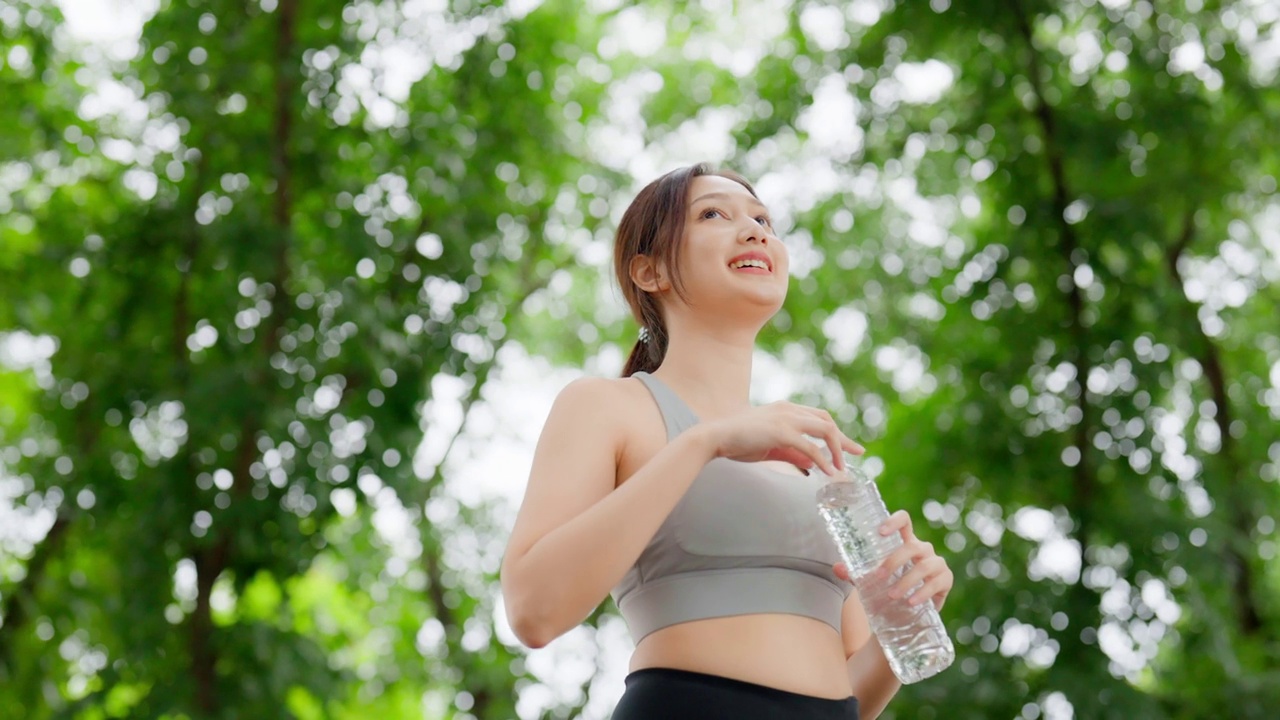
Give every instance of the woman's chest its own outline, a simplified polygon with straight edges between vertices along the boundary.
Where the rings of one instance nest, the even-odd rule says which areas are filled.
[[[829,480],[823,475],[805,476],[777,471],[758,463],[743,463],[717,458],[706,465],[668,518],[668,525],[678,544],[687,552],[702,556],[798,558],[832,564],[839,561],[837,549],[827,533],[816,505],[816,493]]]

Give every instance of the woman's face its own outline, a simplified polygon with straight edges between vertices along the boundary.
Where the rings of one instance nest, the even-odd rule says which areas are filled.
[[[714,313],[726,318],[738,316],[764,322],[781,308],[788,288],[789,262],[786,250],[775,234],[767,208],[740,183],[720,176],[700,176],[693,179],[689,190],[683,244],[680,255],[680,269],[689,304],[695,312]]]

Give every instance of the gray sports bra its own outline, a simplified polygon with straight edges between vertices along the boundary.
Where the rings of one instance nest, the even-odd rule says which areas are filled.
[[[790,613],[819,619],[840,631],[842,606],[853,586],[837,577],[831,567],[841,560],[835,545],[825,530],[815,503],[816,491],[829,480],[819,472],[807,477],[773,470],[763,465],[718,458],[706,464],[632,567],[611,593],[635,642],[661,628],[687,621],[753,613]],[[645,372],[633,374],[648,387],[664,419],[670,440],[699,421],[690,408],[665,384]]]

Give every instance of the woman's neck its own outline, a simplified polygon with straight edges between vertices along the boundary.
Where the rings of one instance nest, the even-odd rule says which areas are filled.
[[[749,409],[752,363],[757,329],[726,324],[720,327],[711,327],[671,318],[669,322],[669,338],[667,350],[661,365],[653,374],[673,389],[701,419],[707,420],[726,416]]]

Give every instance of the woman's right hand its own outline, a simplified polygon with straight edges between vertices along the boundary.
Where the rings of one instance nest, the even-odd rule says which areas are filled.
[[[788,462],[806,472],[815,466],[831,476],[844,469],[843,452],[859,455],[865,451],[863,447],[843,434],[828,411],[783,401],[755,407],[740,414],[706,423],[706,431],[711,434],[716,451],[716,456],[746,462],[777,460]],[[825,447],[813,441],[821,440]]]

